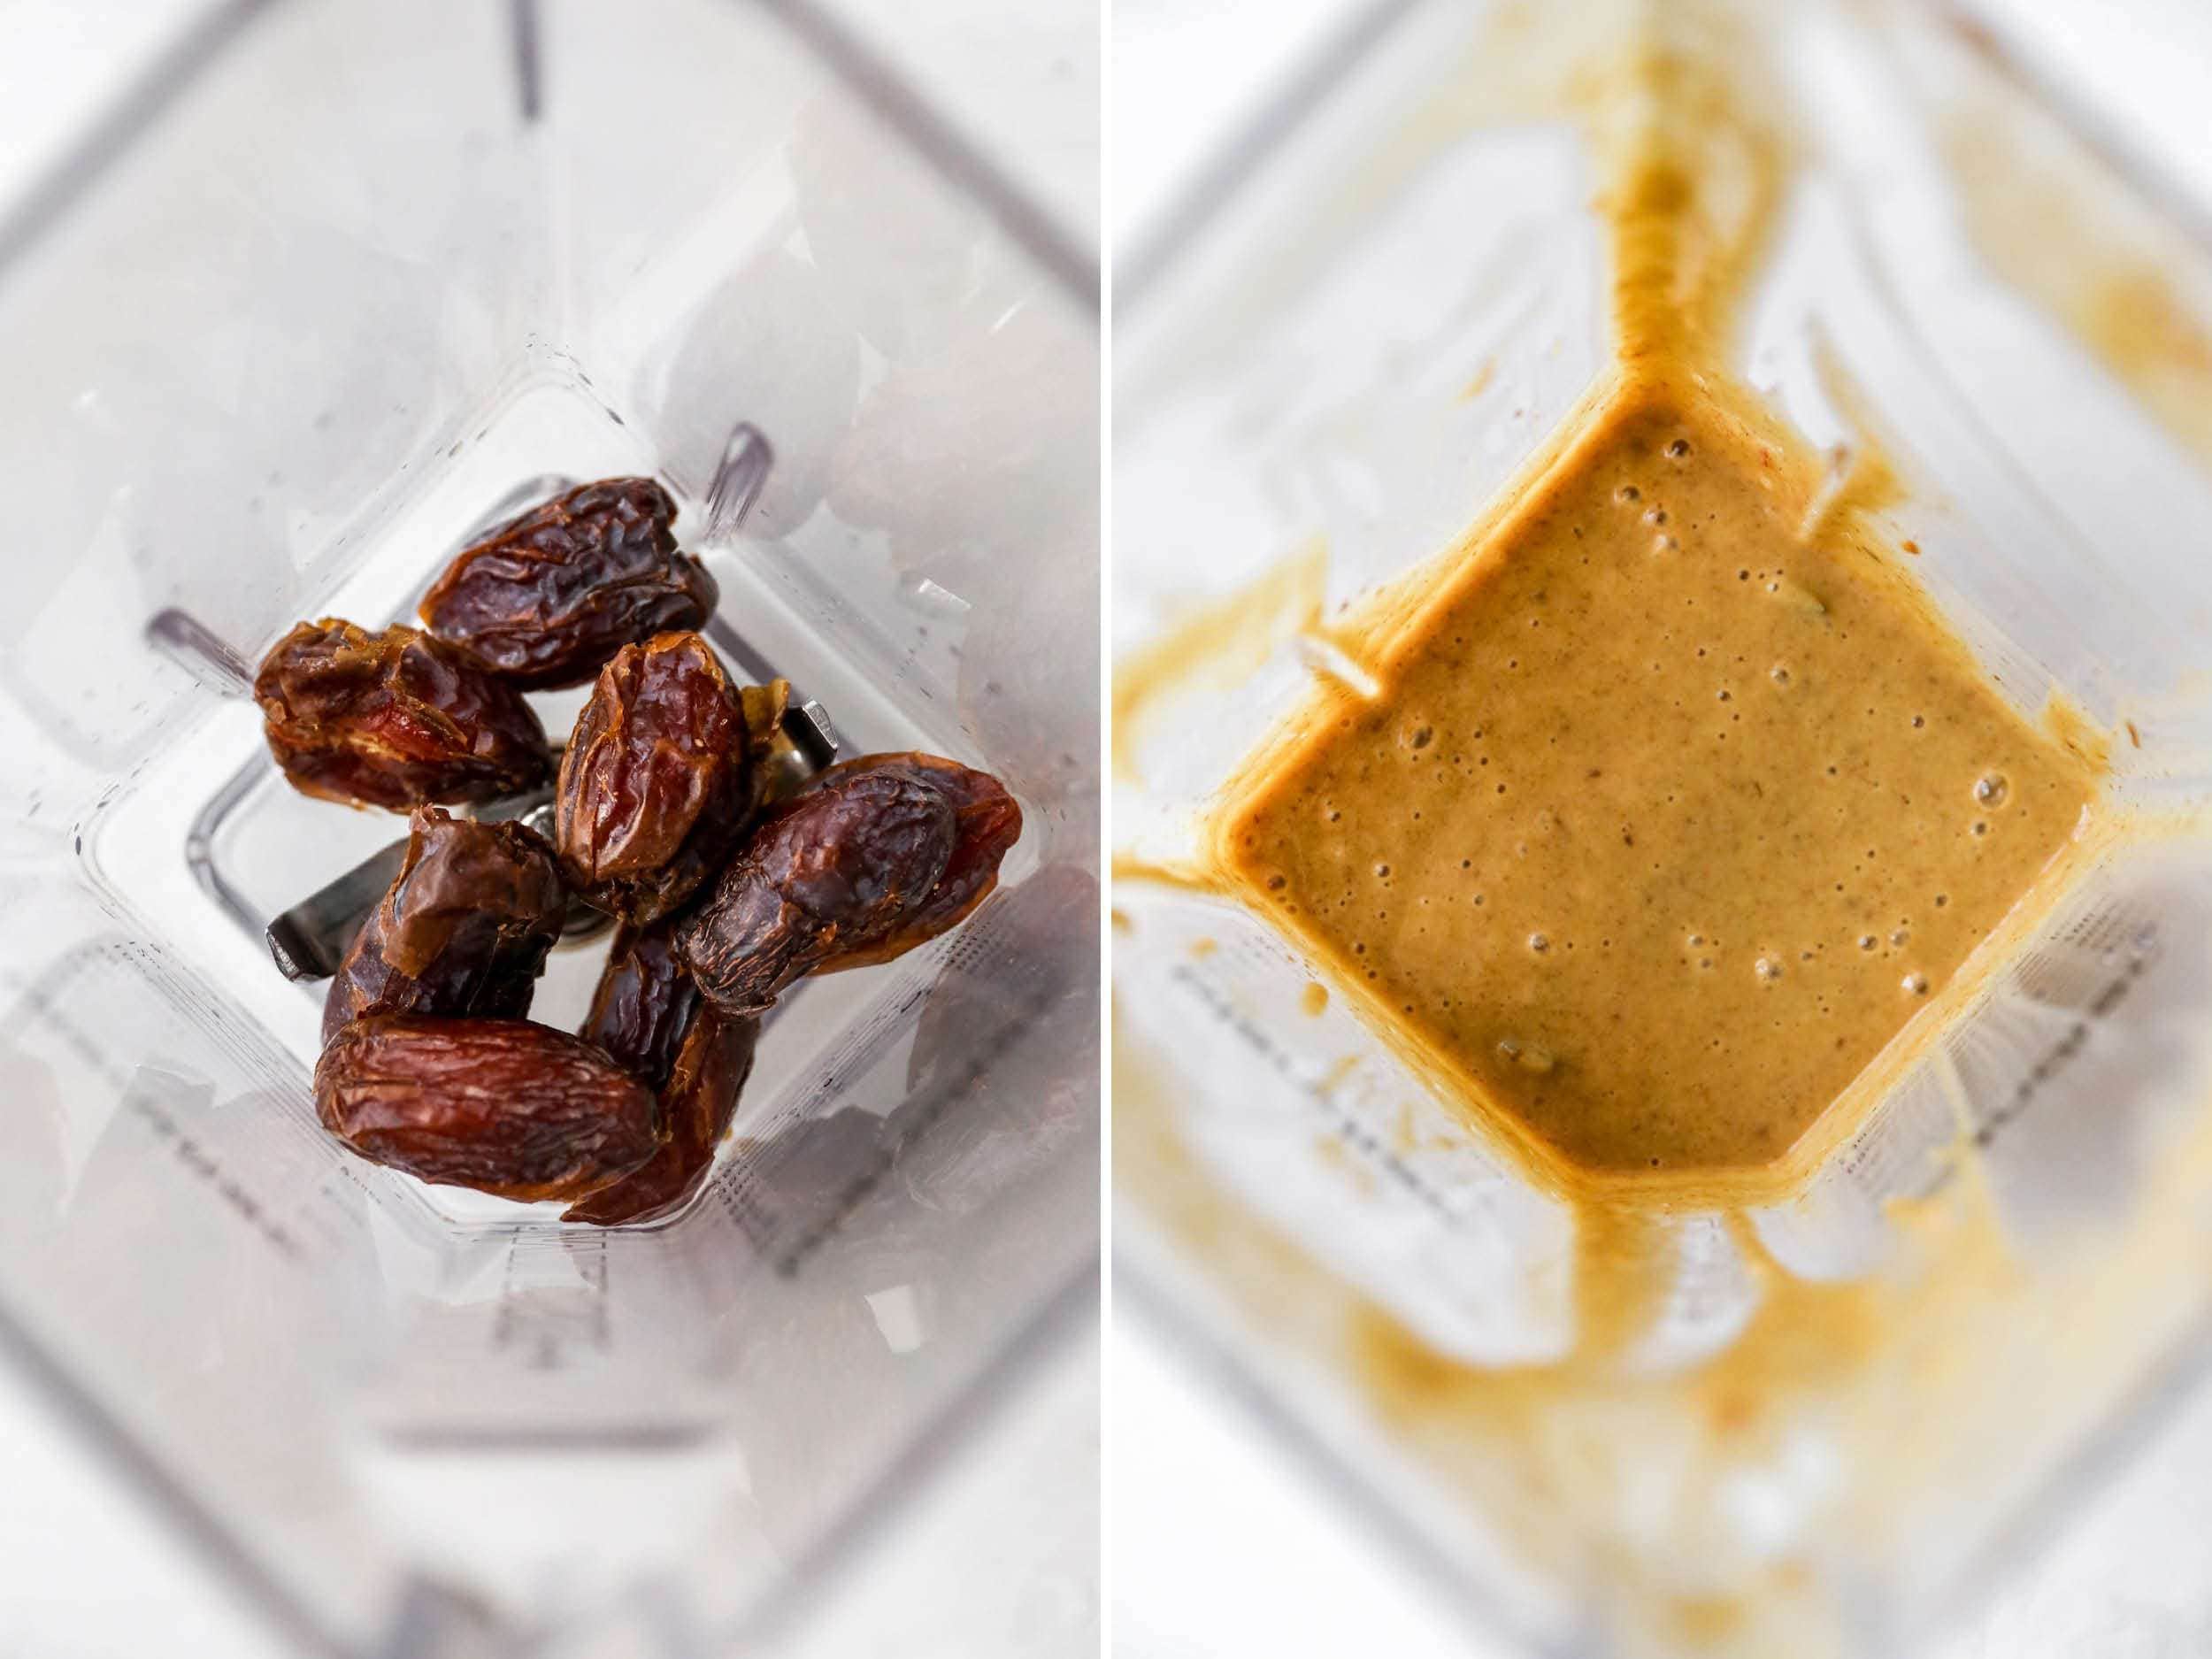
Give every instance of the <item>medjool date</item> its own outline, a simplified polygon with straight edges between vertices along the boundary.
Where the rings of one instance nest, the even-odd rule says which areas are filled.
[[[676,931],[678,954],[706,998],[728,1016],[757,1014],[772,1005],[777,995],[805,973],[885,961],[956,926],[990,892],[1002,856],[1020,833],[1019,809],[995,780],[948,760],[922,754],[872,755],[830,768],[762,821],[706,902]]]
[[[700,1001],[695,986],[675,955],[671,926],[664,922],[643,929],[624,926],[617,933],[580,1034],[603,1050],[656,1091],[667,1083]]]
[[[312,796],[403,810],[423,803],[479,802],[528,791],[552,775],[553,760],[541,724],[517,691],[437,640],[399,626],[373,633],[339,618],[299,624],[271,649],[257,673],[254,688],[271,750],[294,787]]]
[[[602,672],[564,754],[556,795],[556,836],[565,872],[576,890],[592,903],[634,924],[645,924],[677,908],[725,861],[759,801],[765,773],[741,705],[711,649],[695,633],[672,633],[624,648]]]
[[[715,611],[718,586],[698,561],[678,549],[671,529],[677,504],[657,483],[644,478],[619,478],[583,485],[525,513],[459,554],[423,599],[419,616],[431,633],[520,687],[549,688],[585,683],[623,647],[664,631],[698,627]]]
[[[644,1165],[573,1205],[564,1215],[564,1220],[612,1225],[658,1219],[674,1212],[703,1184],[719,1143],[733,1119],[740,1094],[753,1065],[759,1022],[749,1018],[727,1018],[703,1002],[696,1003],[672,1068],[658,1095],[667,1138]]]
[[[536,979],[561,931],[566,900],[550,844],[519,822],[480,823],[425,807],[413,815],[405,860],[395,881],[357,933],[327,994],[322,1029],[326,1042],[353,1018],[391,1013],[518,1018],[527,1012]]]
[[[314,1073],[318,1114],[328,1131],[361,1156],[423,1179],[524,1201],[581,1199],[637,1169],[657,1151],[663,1135],[656,1096],[601,1051],[579,1037],[526,1020],[381,1015],[351,1022],[326,1045]]]
[[[868,757],[826,769],[808,787],[831,787],[847,766],[872,766],[899,772],[940,790],[955,810],[955,841],[942,873],[925,901],[884,937],[871,943],[853,943],[814,971],[821,973],[886,962],[951,929],[967,917],[995,887],[1001,861],[1019,836],[1022,820],[1018,805],[995,776],[922,752],[901,755]]]

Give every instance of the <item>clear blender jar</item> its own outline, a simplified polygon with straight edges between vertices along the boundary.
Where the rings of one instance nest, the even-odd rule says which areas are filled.
[[[790,1611],[845,1546],[988,1414],[998,1385],[1094,1295],[1097,1227],[1096,311],[1083,262],[931,115],[796,8],[675,0],[618,8],[303,3],[219,10],[0,239],[1,473],[16,510],[0,670],[7,942],[0,950],[0,1325],[33,1373],[296,1645],[328,1653],[720,1652]],[[557,481],[633,472],[661,478],[723,594],[711,633],[741,678],[784,675],[833,722],[844,752],[926,748],[996,772],[1021,800],[1027,826],[998,895],[957,933],[896,963],[806,987],[777,1013],[710,1189],[667,1225],[603,1233],[395,1176],[346,1156],[318,1129],[308,1089],[320,994],[276,972],[262,926],[403,833],[399,819],[306,802],[271,771],[241,675],[299,617],[396,619],[471,531]],[[557,951],[533,1016],[572,1026],[598,972],[596,949]],[[571,693],[541,706],[557,733],[578,706]]]
[[[1117,284],[1116,1178],[1121,1277],[1495,1623],[1542,1652],[1897,1652],[1962,1604],[2190,1386],[2201,1319],[2212,1057],[2205,1041],[2207,589],[2196,544],[2212,486],[2212,253],[2176,199],[2022,80],[1990,39],[1935,7],[1380,7],[1361,52],[1271,112],[1194,218]],[[2105,810],[2126,832],[2006,940],[1971,996],[1917,1042],[1878,1106],[1788,1187],[1735,1209],[1655,1211],[1663,1280],[1623,1363],[1595,1381],[1555,1370],[1577,1342],[1576,1264],[1591,1218],[1414,1075],[1340,995],[1314,1005],[1315,967],[1208,876],[1204,835],[1225,781],[1323,676],[1356,680],[1327,624],[1451,546],[1513,483],[1609,368],[1606,147],[1624,127],[1668,118],[1663,90],[1609,77],[1621,53],[1737,50],[1754,121],[1703,123],[1713,201],[1742,204],[1745,280],[1731,372],[1829,460],[1839,491],[1880,461],[1895,477],[1881,520],[1941,612],[2024,713],[2059,694],[2111,741]]]

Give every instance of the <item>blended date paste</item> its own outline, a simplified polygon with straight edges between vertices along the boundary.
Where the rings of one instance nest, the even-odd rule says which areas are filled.
[[[1704,397],[1631,382],[1608,402],[1371,663],[1379,695],[1345,694],[1249,778],[1217,827],[1216,856],[1233,881],[1472,1095],[1577,1164],[1595,1170],[1733,1168],[1767,1164],[1783,1154],[1968,957],[2076,831],[2096,786],[2090,762],[2024,721],[1930,608],[1893,554],[1849,518],[1820,518],[1821,468],[1784,438]]]

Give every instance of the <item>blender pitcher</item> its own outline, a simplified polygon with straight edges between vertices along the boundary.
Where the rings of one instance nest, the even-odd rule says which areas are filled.
[[[1540,1652],[1895,1653],[1966,1601],[2198,1375],[2212,1195],[2212,841],[2206,838],[2212,598],[2200,545],[2212,493],[2212,238],[2172,194],[1945,7],[1866,0],[1766,6],[1624,2],[1589,7],[1402,4],[1376,9],[1359,51],[1268,117],[1172,240],[1125,267],[1116,411],[1115,1150],[1121,1282],[1245,1389],[1485,1617]],[[1827,1118],[1724,1204],[1678,1193],[1629,1210],[1571,1188],[1389,1040],[1371,994],[1308,951],[1223,865],[1213,841],[1248,758],[1302,722],[1375,694],[1343,619],[1409,616],[1637,351],[1724,311],[1711,361],[1820,465],[1819,511],[1855,503],[2006,700],[2102,758],[2102,840],[1998,926],[1958,995],[1924,1012],[1869,1070],[1865,1109]],[[1621,231],[1623,196],[1676,181],[1632,166],[1656,142],[1690,180],[1664,242]],[[1633,1248],[1633,1318],[1591,1297],[1594,1270]],[[1640,264],[1663,303],[1638,311],[1624,283]],[[1609,1348],[1588,1363],[1594,1321],[1610,1317]]]
[[[615,1637],[657,1655],[722,1651],[895,1496],[1088,1282],[1096,1261],[1096,314],[1079,256],[804,7],[682,0],[618,7],[301,2],[219,9],[0,237],[0,478],[12,507],[0,687],[5,860],[0,880],[0,1321],[7,1344],[297,1643],[332,1654],[567,1651]],[[1020,800],[1027,826],[995,895],[957,932],[895,963],[803,987],[775,1012],[710,1186],[665,1224],[603,1232],[365,1164],[322,1134],[310,1092],[321,991],[278,972],[263,927],[405,833],[403,819],[306,801],[274,772],[245,685],[252,663],[300,617],[397,620],[472,533],[563,484],[624,472],[657,476],[723,595],[709,632],[739,678],[791,680],[826,754],[926,748],[995,772]],[[573,1027],[598,972],[596,949],[557,950],[533,1014]],[[579,691],[541,705],[554,732],[580,706]]]

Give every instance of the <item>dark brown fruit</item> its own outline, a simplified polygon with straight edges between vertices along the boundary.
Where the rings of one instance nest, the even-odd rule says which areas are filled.
[[[518,1018],[527,1012],[536,978],[560,933],[566,900],[550,844],[518,822],[488,824],[453,817],[439,808],[420,808],[413,815],[406,858],[397,877],[357,933],[328,991],[322,1028],[326,1042],[353,1018],[389,1013]]]
[[[645,924],[678,908],[701,883],[725,864],[759,802],[765,772],[739,703],[715,654],[695,633],[670,633],[622,649],[602,672],[563,756],[557,794],[556,838],[568,880],[587,901],[634,924]]]
[[[669,1138],[641,1168],[573,1205],[564,1215],[564,1220],[611,1225],[661,1219],[680,1209],[704,1182],[753,1065],[759,1022],[750,1018],[727,1018],[699,1002],[659,1101]]]
[[[580,1035],[603,1050],[649,1087],[659,1090],[668,1081],[700,1001],[694,983],[675,957],[672,926],[665,922],[643,929],[625,926],[618,931]]]
[[[772,1005],[779,993],[806,973],[887,960],[956,926],[992,890],[1001,860],[1020,833],[1019,809],[995,779],[937,757],[895,753],[866,757],[828,769],[761,822],[704,903],[676,930],[678,953],[705,997],[727,1016],[757,1014]]]
[[[525,1020],[386,1015],[351,1022],[327,1044],[314,1073],[317,1107],[325,1127],[359,1156],[426,1180],[523,1201],[580,1199],[640,1167],[657,1150],[662,1136],[655,1095],[598,1049],[575,1036]]]
[[[551,777],[554,764],[542,726],[516,690],[438,641],[400,626],[372,634],[347,621],[326,618],[297,626],[273,647],[261,664],[253,685],[271,750],[294,787],[312,796],[403,810],[421,803],[480,802],[528,791]]]
[[[419,616],[431,633],[520,687],[547,688],[585,683],[624,646],[667,630],[697,628],[713,613],[719,596],[716,583],[697,560],[678,549],[671,530],[676,503],[656,481],[641,478],[620,478],[580,486],[518,518],[458,555],[422,601]]]
[[[828,768],[808,784],[809,790],[831,786],[848,766],[877,766],[904,774],[940,789],[955,810],[955,841],[943,872],[926,900],[888,935],[870,944],[853,944],[815,970],[821,973],[886,962],[951,929],[973,911],[995,887],[1001,862],[1021,833],[1020,807],[995,777],[938,757],[911,751],[903,755],[867,757]]]

